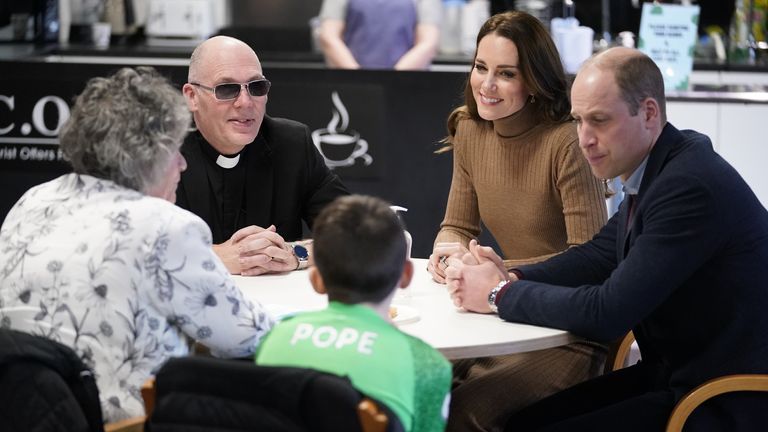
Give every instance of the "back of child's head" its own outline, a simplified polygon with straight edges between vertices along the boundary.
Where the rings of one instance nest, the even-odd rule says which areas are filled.
[[[314,238],[313,247],[315,265],[322,278],[330,300],[351,304],[366,302],[378,303],[386,298],[397,285],[402,273],[406,257],[406,242],[403,228],[397,216],[385,201],[371,196],[351,195],[338,198],[326,207],[316,218],[312,229]]]

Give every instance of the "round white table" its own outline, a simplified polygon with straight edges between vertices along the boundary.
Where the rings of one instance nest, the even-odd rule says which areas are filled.
[[[449,359],[457,359],[500,355],[531,351],[565,345],[579,339],[563,330],[506,322],[494,314],[479,314],[457,309],[452,303],[444,285],[434,282],[426,269],[427,259],[413,259],[415,268],[413,280],[409,288],[399,291],[392,304],[404,311],[417,313],[418,320],[397,325],[402,331],[418,337],[433,346]],[[235,282],[249,299],[260,302],[269,311],[278,316],[301,311],[323,309],[327,304],[327,296],[318,294],[312,289],[306,271],[295,271],[284,274],[249,277],[234,276]]]

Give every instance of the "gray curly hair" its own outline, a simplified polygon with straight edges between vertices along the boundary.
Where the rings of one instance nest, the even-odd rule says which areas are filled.
[[[180,147],[190,125],[190,114],[180,91],[152,67],[121,68],[113,76],[90,79],[83,92],[77,97],[69,118],[60,131],[60,148],[77,173],[90,175],[112,181],[120,185],[143,192],[161,180],[164,174],[163,170],[169,159]]]

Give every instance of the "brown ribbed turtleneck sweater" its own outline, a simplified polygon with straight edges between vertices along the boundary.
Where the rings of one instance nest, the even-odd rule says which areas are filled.
[[[460,242],[465,245],[479,234],[481,219],[502,249],[508,267],[541,261],[559,253],[571,246],[587,242],[605,223],[607,218],[603,183],[594,177],[579,149],[575,126],[569,122],[558,124],[540,124],[536,122],[534,111],[528,104],[524,109],[508,117],[492,122],[463,119],[459,122],[453,142],[453,177],[444,220],[435,242]]]

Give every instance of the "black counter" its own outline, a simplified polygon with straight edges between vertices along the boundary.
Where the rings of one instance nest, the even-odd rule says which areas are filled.
[[[41,46],[30,43],[0,43],[0,59],[27,59],[52,55],[70,56],[119,57],[141,57],[185,59],[189,58],[197,42],[189,40],[172,40],[150,39],[127,40],[117,38],[107,49],[97,49],[91,45],[74,43],[64,46],[53,44]],[[237,37],[248,42],[254,49],[263,63],[296,63],[298,67],[305,63],[315,66],[321,66],[325,63],[321,53],[311,51],[308,34],[301,33],[302,38],[306,37],[306,42],[295,37],[294,31],[285,30],[282,34],[279,30],[273,29],[257,33],[235,29],[230,29],[222,33]],[[748,62],[734,62],[698,59],[694,61],[693,70],[698,71],[715,71],[768,73],[768,54],[763,54]],[[460,54],[438,54],[432,65],[439,66],[452,65],[466,67],[470,66],[471,56]]]
[[[414,239],[413,252],[416,257],[427,257],[443,216],[451,178],[452,154],[433,154],[445,133],[445,121],[450,111],[460,103],[465,74],[455,73],[332,70],[323,68],[269,68],[264,71],[273,83],[267,108],[268,115],[301,121],[320,134],[330,123],[335,110],[343,109],[348,112],[349,124],[340,132],[359,137],[358,143],[364,140],[367,150],[348,165],[334,168],[353,192],[375,195],[409,209],[404,219]],[[57,136],[58,129],[69,114],[69,108],[75,95],[81,92],[88,78],[107,75],[123,66],[105,61],[90,63],[31,61],[0,61],[0,197],[0,220],[4,219],[9,209],[28,188],[69,171],[59,152]],[[186,81],[187,65],[155,65],[179,87]],[[343,108],[333,102],[335,93]]]
[[[334,70],[324,68],[319,54],[275,53],[267,51],[260,53],[265,73],[273,83],[267,110],[269,115],[291,118],[303,122],[316,131],[325,128],[331,120],[335,107],[331,97],[336,92],[349,114],[349,131],[358,133],[367,144],[372,163],[366,166],[362,158],[354,160],[352,165],[335,169],[353,192],[377,195],[411,210],[404,217],[414,239],[414,256],[427,257],[443,216],[451,175],[451,154],[434,155],[438,143],[445,133],[445,121],[449,112],[462,101],[462,92],[468,69],[467,64],[451,72],[400,72],[385,70]],[[186,80],[188,59],[193,47],[124,46],[116,45],[106,50],[95,50],[89,46],[38,47],[0,44],[0,187],[0,221],[25,190],[69,170],[58,151],[57,130],[68,115],[69,106],[90,77],[107,75],[123,65],[153,65],[165,73],[180,87]],[[764,86],[694,86],[693,91],[669,93],[669,101],[768,103],[768,88]]]

